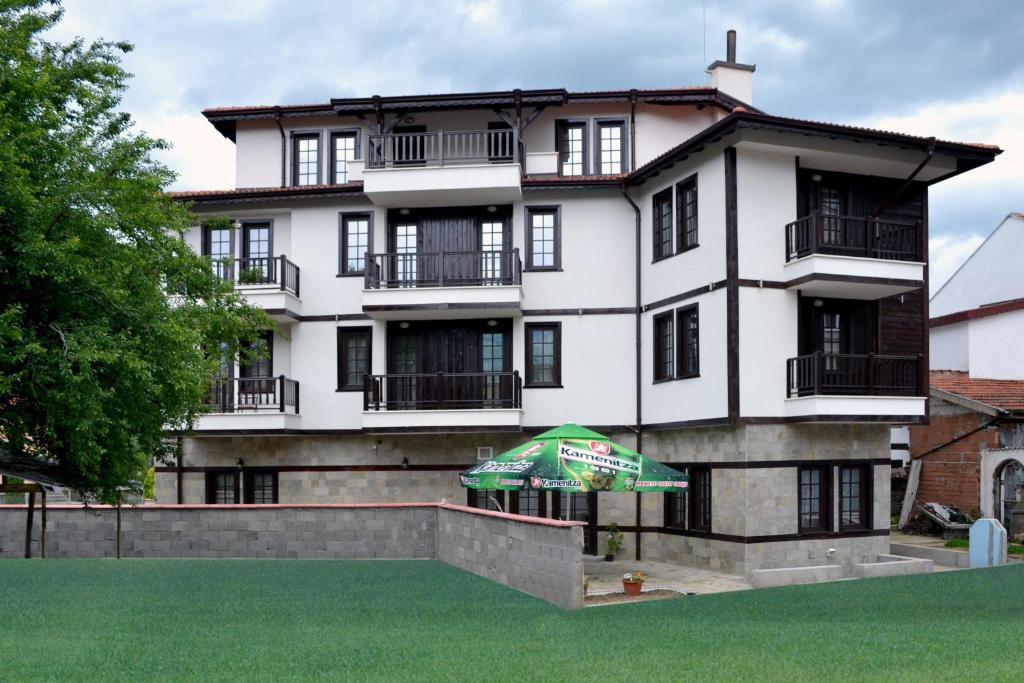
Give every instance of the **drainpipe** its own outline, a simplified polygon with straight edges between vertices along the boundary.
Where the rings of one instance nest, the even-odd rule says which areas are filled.
[[[635,144],[636,140],[635,125],[635,120],[637,97],[637,89],[631,89],[630,94],[630,172],[636,168],[635,161]]]
[[[874,212],[874,217],[880,217],[884,211],[888,209],[910,185],[917,176],[932,159],[935,151],[936,137],[930,137],[927,142],[926,155],[921,162],[907,178],[902,186]]]
[[[619,187],[624,198],[634,210],[635,218],[635,404],[636,414],[635,437],[635,449],[638,453],[642,453],[642,416],[641,337],[642,313],[641,290],[641,212],[639,207],[629,195],[624,180]],[[641,558],[641,522],[642,518],[641,495],[636,493],[636,503],[635,558],[638,562]]]
[[[275,121],[280,132],[281,144],[281,176],[280,185],[282,188],[286,186],[286,138],[282,123],[282,114],[280,106],[276,106],[274,111],[275,113]]]

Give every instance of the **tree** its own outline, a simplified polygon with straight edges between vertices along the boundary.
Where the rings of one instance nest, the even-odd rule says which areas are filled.
[[[65,45],[46,41],[41,34],[61,19],[59,3],[36,0],[0,0],[0,471],[58,481],[105,501],[114,499],[117,488],[141,479],[151,457],[165,449],[165,430],[188,430],[201,412],[226,339],[232,354],[257,342],[259,331],[272,325],[264,313],[252,307],[181,239],[195,219],[187,207],[172,200],[164,191],[176,176],[153,156],[168,145],[134,130],[130,115],[117,110],[130,75],[120,67],[121,55],[132,49],[128,43],[73,41]]]

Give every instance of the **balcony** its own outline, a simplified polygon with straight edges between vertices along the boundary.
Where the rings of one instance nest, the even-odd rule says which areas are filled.
[[[245,294],[250,303],[263,308],[278,322],[294,322],[293,314],[301,314],[300,285],[300,268],[282,255],[275,257],[264,257],[229,259],[214,262],[213,266],[216,274],[223,279],[234,281],[237,288]]]
[[[924,415],[925,398],[921,388],[922,357],[869,354],[828,354],[817,352],[787,359],[787,417],[800,419],[821,416],[848,417],[854,422],[858,417],[891,418],[917,417]]]
[[[232,377],[215,379],[211,384],[206,401],[208,413],[201,417],[197,426],[197,431],[256,429],[280,429],[298,426],[300,405],[300,385],[298,381],[281,375],[276,377]]]
[[[367,429],[425,429],[458,426],[492,427],[498,429],[519,428],[521,424],[522,386],[519,372],[446,373],[399,373],[365,376],[363,393],[364,401],[363,426]]]
[[[369,136],[368,157],[363,176],[365,193],[376,205],[388,207],[407,206],[428,207],[432,206],[509,203],[521,199],[520,143],[515,129],[500,130],[438,131],[427,133],[394,133]]]
[[[786,271],[788,287],[799,289],[810,296],[875,300],[923,287],[924,270],[921,223],[874,218],[824,214],[817,211],[786,225]]]
[[[421,319],[437,317],[439,312],[446,318],[476,318],[494,315],[498,312],[518,316],[521,311],[521,295],[522,265],[518,249],[495,251],[462,251],[452,252],[367,254],[363,300],[363,312],[376,319]]]

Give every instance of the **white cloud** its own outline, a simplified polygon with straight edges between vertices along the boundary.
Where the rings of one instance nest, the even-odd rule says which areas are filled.
[[[136,116],[137,127],[152,137],[162,138],[173,145],[171,149],[157,155],[160,160],[178,173],[179,179],[171,188],[176,190],[191,189],[229,189],[235,186],[235,145],[222,136],[200,113],[178,110],[169,105],[155,110],[158,112]]]
[[[986,237],[975,233],[966,236],[958,235],[946,235],[929,238],[929,296],[933,295],[956,271],[981,244]]]

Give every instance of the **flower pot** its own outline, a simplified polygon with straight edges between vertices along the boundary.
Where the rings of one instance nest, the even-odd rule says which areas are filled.
[[[640,595],[641,591],[642,583],[638,582],[634,582],[628,581],[623,580],[623,584],[624,590],[626,595]]]
[[[612,554],[606,554],[604,557],[604,561],[608,562],[612,562],[614,559],[614,555]]]

